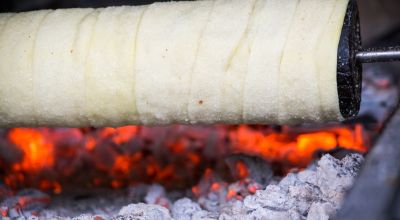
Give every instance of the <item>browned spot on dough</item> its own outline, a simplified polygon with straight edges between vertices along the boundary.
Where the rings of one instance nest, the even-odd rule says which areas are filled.
[[[71,48],[70,53],[73,53],[75,51],[72,49]]]

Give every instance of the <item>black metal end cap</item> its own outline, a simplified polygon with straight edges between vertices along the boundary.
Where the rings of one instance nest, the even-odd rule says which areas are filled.
[[[356,116],[359,112],[361,101],[362,73],[362,67],[360,63],[356,62],[356,53],[361,50],[361,39],[359,18],[359,14],[356,0],[350,0],[345,17],[338,48],[337,71],[337,81],[339,104],[341,115],[346,119]]]

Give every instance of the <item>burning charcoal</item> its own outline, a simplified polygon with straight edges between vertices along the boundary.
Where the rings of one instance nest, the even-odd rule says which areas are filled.
[[[264,186],[251,179],[247,178],[246,179],[238,181],[233,183],[228,186],[228,192],[226,198],[228,200],[236,199],[237,200],[243,200],[243,198],[249,195],[253,194],[258,190],[263,188]]]
[[[237,185],[233,186],[228,186],[227,183],[223,182],[214,182],[210,187],[209,191],[203,194],[198,198],[198,202],[201,206],[202,207],[208,211],[213,212],[219,212],[222,206],[223,207],[228,202],[235,199],[241,189],[244,189],[244,185],[243,187],[237,187]],[[229,191],[228,188],[232,188]]]
[[[1,209],[4,216],[6,217],[10,217],[12,219],[17,218],[21,218],[25,217],[23,213],[21,205],[17,203],[17,204],[10,206],[1,205]]]
[[[166,193],[164,187],[161,187],[163,186],[156,184],[154,184],[149,187],[146,195],[144,199],[147,204],[155,204],[160,205],[167,208],[171,207],[171,203],[167,197],[166,198]]]
[[[34,189],[26,189],[18,192],[16,195],[19,199],[19,201],[23,207],[24,210],[29,210],[34,209],[36,210],[45,208],[50,202],[50,196],[46,194],[41,191]]]
[[[183,198],[183,199],[178,200],[173,204],[172,209],[172,214],[175,220],[190,220],[193,218],[192,217],[196,212],[201,211],[200,205],[187,198]]]
[[[193,193],[198,197],[203,196],[207,194],[211,191],[220,191],[220,189],[222,189],[226,187],[227,183],[224,182],[220,176],[211,169],[206,169],[206,170],[204,174],[197,185],[196,186],[192,188]]]
[[[148,204],[138,203],[140,204],[132,204],[124,207],[120,210],[118,215],[115,219],[121,219],[149,220],[172,220],[168,209],[158,205]]]
[[[8,216],[8,214],[9,208],[6,206],[2,206],[4,205],[0,206],[0,217],[4,217],[3,218]]]
[[[121,220],[151,220],[155,219],[172,220],[170,212],[167,208],[171,208],[172,216],[177,220],[217,220],[268,219],[274,220],[287,219],[311,220],[328,219],[334,215],[339,208],[345,192],[350,187],[356,176],[363,159],[361,155],[351,154],[340,160],[328,155],[323,156],[315,165],[297,173],[290,173],[278,182],[269,181],[269,185],[262,190],[263,186],[252,179],[249,175],[231,184],[226,183],[215,173],[210,168],[206,171],[201,181],[192,189],[194,194],[198,199],[198,203],[187,198],[179,199],[172,206],[164,188],[160,185],[139,185],[128,190],[131,201],[135,199],[144,200],[150,204],[133,204],[123,207],[116,216],[117,209],[113,207],[103,209],[94,207],[90,208],[79,209],[76,215],[82,210],[86,210],[87,214],[72,218],[54,217],[63,212],[62,217],[71,213],[59,209],[52,214],[50,209],[40,213],[43,219],[74,220],[102,220],[106,219]],[[5,187],[5,198],[0,207],[1,219],[38,219],[35,215],[50,202],[49,197],[40,191],[31,189],[23,190],[14,195]],[[252,166],[241,160],[247,169]],[[111,217],[102,216],[94,214],[105,214]],[[109,200],[114,204],[116,200]],[[231,161],[234,165],[237,161]]]
[[[230,170],[232,175],[237,179],[249,178],[253,180],[258,183],[265,185],[272,179],[273,173],[271,168],[267,161],[258,157],[239,154],[241,155],[234,155],[229,157],[225,160]]]
[[[222,181],[220,177],[214,172],[211,169],[207,169],[199,182],[196,186],[191,189],[197,198],[198,196],[198,202],[202,207],[208,211],[214,212],[218,212],[220,208],[220,205],[226,203],[227,199],[227,189],[228,185],[226,182]]]
[[[26,189],[19,192],[14,196],[9,197],[3,200],[1,204],[1,212],[7,213],[6,216],[14,218],[15,217],[23,217],[27,216],[29,217],[33,217],[38,214],[38,212],[44,208],[48,205],[50,201],[50,197],[46,194],[40,191],[33,189]]]

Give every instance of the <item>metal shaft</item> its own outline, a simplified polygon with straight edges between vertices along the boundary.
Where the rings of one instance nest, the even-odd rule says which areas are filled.
[[[368,63],[383,62],[387,62],[400,61],[400,46],[394,46],[396,47],[376,48],[372,48],[364,50],[361,51],[356,54],[356,60],[361,63]]]

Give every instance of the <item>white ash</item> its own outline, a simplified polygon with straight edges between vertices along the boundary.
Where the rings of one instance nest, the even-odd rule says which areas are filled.
[[[166,207],[171,207],[171,203],[169,199],[167,197],[165,189],[161,185],[157,184],[154,184],[149,187],[146,195],[144,199],[147,204],[155,204],[160,205]]]
[[[321,220],[327,220],[336,213],[336,211],[332,204],[328,202],[322,202],[324,203],[318,202],[314,202],[311,206],[308,213],[307,220],[312,220],[316,219]]]
[[[131,204],[122,208],[118,214],[119,215],[113,218],[116,220],[126,220],[130,219],[145,220],[152,220],[156,219],[165,220],[172,220],[169,210],[162,206],[158,205],[139,203],[140,204]]]
[[[297,174],[289,174],[277,185],[268,185],[265,190],[258,191],[253,195],[246,197],[244,201],[245,213],[238,218],[245,218],[247,213],[257,212],[260,218],[268,216],[268,219],[281,219],[285,216],[294,219],[298,218],[303,219],[320,219],[320,216],[333,216],[339,208],[346,191],[350,188],[353,183],[362,160],[362,156],[357,154],[353,154],[346,157],[340,161],[329,155],[323,156],[317,165],[316,171],[309,171],[311,170],[302,171]],[[323,207],[318,207],[320,203],[325,203]],[[311,213],[310,210],[311,206],[314,206]]]
[[[199,204],[194,202],[188,198],[182,198],[184,199],[180,199],[175,202],[172,207],[172,214],[176,220],[185,220],[192,219],[195,213],[196,214],[198,212],[202,210]]]
[[[346,191],[353,183],[363,159],[361,155],[356,154],[352,154],[341,160],[338,160],[329,155],[324,155],[317,164],[316,169],[305,170],[298,173],[291,173],[284,178],[276,185],[269,185],[263,190],[259,190],[253,195],[247,196],[243,202],[239,201],[231,203],[229,208],[222,209],[218,219],[302,219],[322,219],[333,216],[340,207],[340,205]]]
[[[97,219],[95,220],[100,219],[106,219],[106,217],[99,215],[94,216],[89,214],[83,214],[77,217],[71,219],[74,220],[92,220]]]
[[[104,213],[91,213],[73,218],[66,217],[50,218],[49,213],[40,219],[91,220],[111,219],[116,220],[150,220],[154,219],[167,220],[207,220],[216,219],[220,220],[263,219],[278,219],[321,220],[328,219],[335,215],[339,208],[346,192],[352,185],[358,172],[360,165],[363,160],[362,156],[358,154],[351,154],[341,160],[336,159],[329,155],[323,156],[316,165],[299,172],[289,174],[279,182],[268,185],[261,190],[257,190],[254,194],[245,196],[243,200],[239,200],[237,196],[230,199],[226,199],[226,195],[230,185],[221,183],[221,188],[216,191],[211,191],[205,196],[200,197],[196,200],[185,198],[180,199],[172,203],[168,199],[167,195],[162,187],[158,185],[149,186],[145,199],[149,204],[139,203],[126,206],[116,213],[110,213],[107,215],[100,215]],[[166,207],[159,205],[159,200],[167,200]],[[20,216],[20,219],[29,219],[26,217]]]

